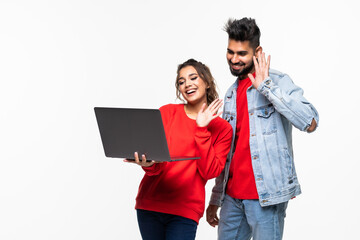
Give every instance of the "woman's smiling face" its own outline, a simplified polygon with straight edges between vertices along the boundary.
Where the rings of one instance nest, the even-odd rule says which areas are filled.
[[[206,103],[207,101],[206,89],[208,88],[207,84],[204,81],[198,74],[195,68],[191,66],[186,66],[179,71],[178,85],[178,89],[188,104],[194,105],[200,103]]]

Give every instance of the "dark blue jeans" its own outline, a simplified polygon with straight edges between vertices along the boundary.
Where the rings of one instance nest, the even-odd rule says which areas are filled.
[[[193,220],[183,217],[175,215],[162,213],[158,212],[137,209],[137,214],[138,222],[140,230],[143,240],[194,240],[196,235],[197,226],[197,222]]]

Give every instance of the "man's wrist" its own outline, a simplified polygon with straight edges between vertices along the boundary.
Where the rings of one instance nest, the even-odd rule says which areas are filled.
[[[270,90],[273,85],[273,82],[270,77],[265,78],[267,79],[263,79],[265,80],[261,82],[257,89],[257,90],[263,94],[264,94],[269,90]]]

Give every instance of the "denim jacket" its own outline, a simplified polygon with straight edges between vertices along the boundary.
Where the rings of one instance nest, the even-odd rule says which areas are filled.
[[[252,164],[260,205],[265,206],[272,205],[287,201],[301,193],[300,187],[296,173],[293,159],[292,136],[292,125],[305,132],[309,127],[313,118],[318,125],[319,118],[317,111],[303,96],[303,90],[294,84],[289,76],[280,72],[270,69],[268,78],[263,81],[257,89],[252,86],[247,89],[247,94],[250,134],[249,140]],[[225,96],[224,105],[223,118],[229,122],[233,129],[233,138],[231,147],[224,170],[216,179],[211,198],[209,204],[220,206],[222,205],[225,194],[231,160],[235,150],[234,143],[237,116],[236,115],[236,96],[238,81],[236,81],[228,90]]]

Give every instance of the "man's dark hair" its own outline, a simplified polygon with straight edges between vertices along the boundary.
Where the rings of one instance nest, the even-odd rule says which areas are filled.
[[[260,30],[255,21],[255,19],[247,18],[243,18],[239,20],[234,19],[230,18],[227,23],[224,27],[224,29],[228,34],[230,39],[243,42],[244,41],[248,41],[250,42],[250,46],[255,50],[260,44],[260,34],[261,36]]]

